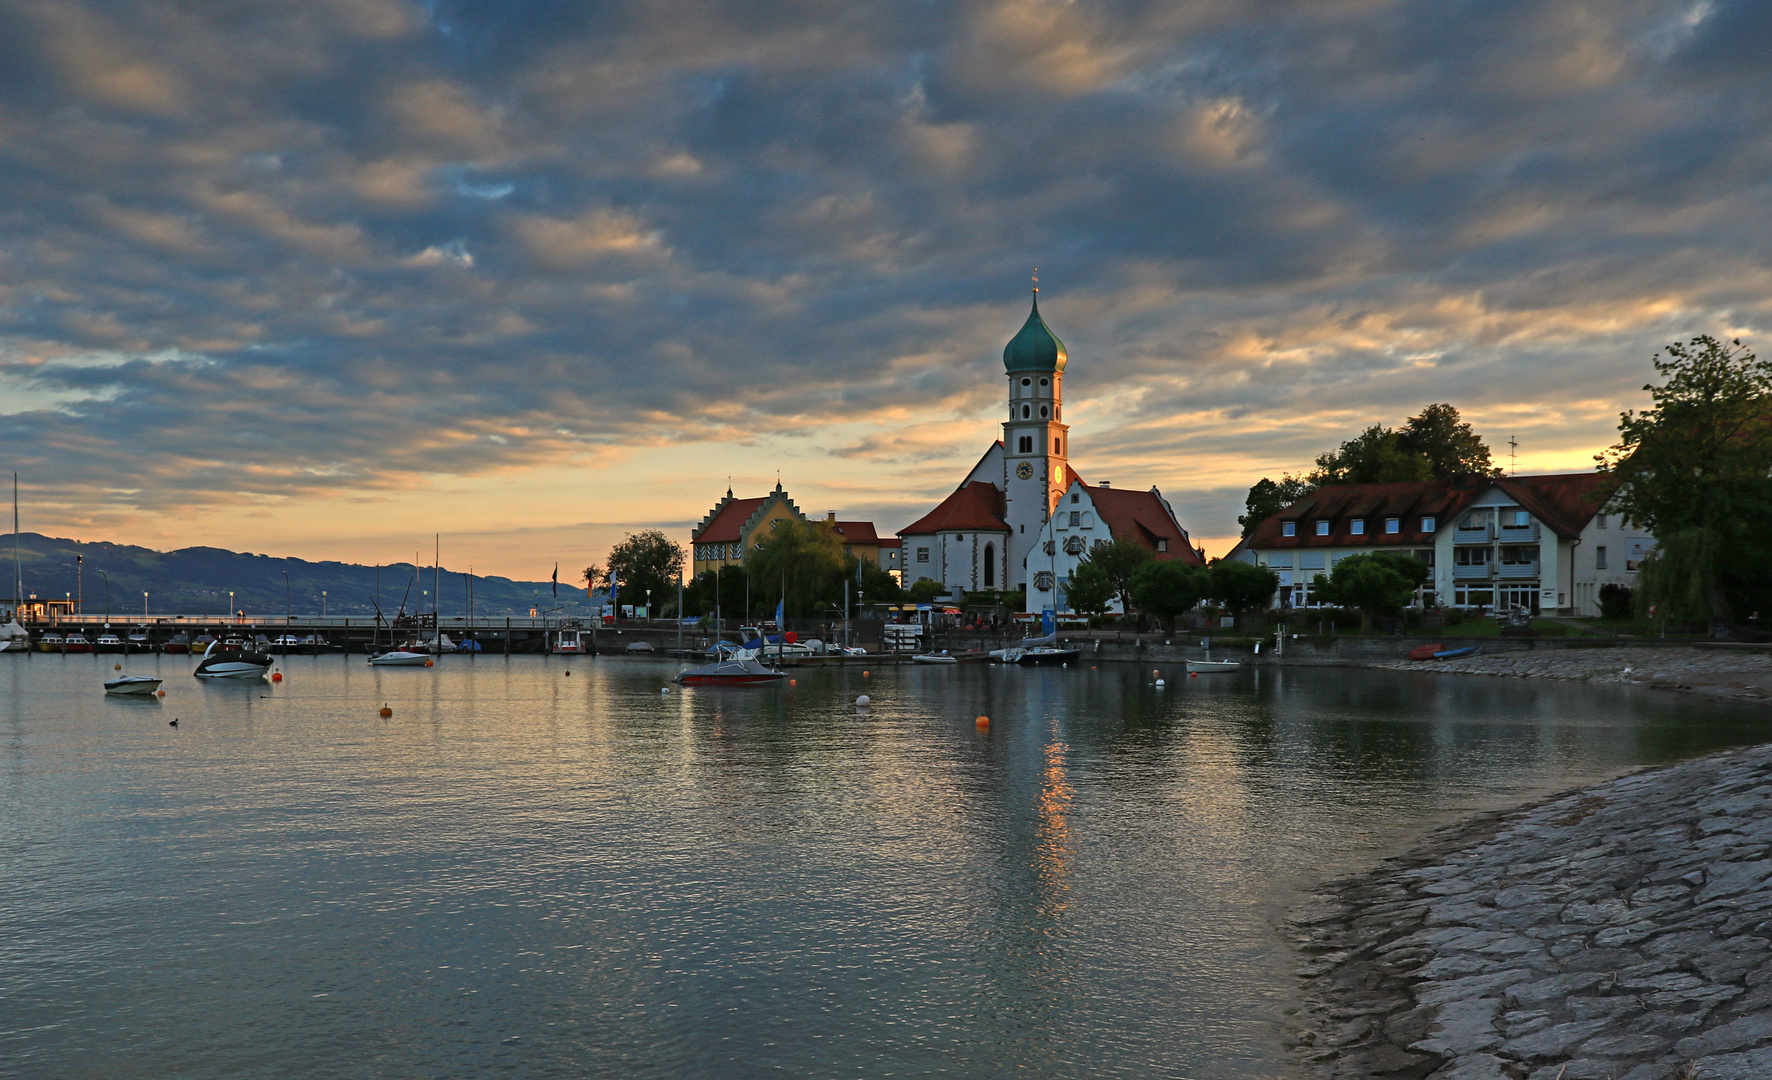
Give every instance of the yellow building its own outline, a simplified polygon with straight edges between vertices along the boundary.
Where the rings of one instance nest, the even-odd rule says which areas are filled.
[[[692,569],[694,577],[730,565],[744,565],[746,553],[757,548],[768,533],[784,520],[806,521],[805,517],[778,482],[774,490],[763,498],[736,499],[730,489],[692,533]]]

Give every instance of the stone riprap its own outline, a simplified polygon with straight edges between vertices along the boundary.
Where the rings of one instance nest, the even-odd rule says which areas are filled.
[[[1325,1077],[1463,1080],[1748,1080],[1772,1079],[1772,748],[1756,748],[1623,777],[1528,808],[1472,820],[1373,872],[1326,885],[1320,896],[1294,913],[1306,999],[1293,1032],[1309,1073]]]
[[[1390,670],[1605,682],[1640,685],[1759,700],[1772,700],[1772,653],[1684,647],[1635,647],[1501,652],[1441,661],[1382,660],[1366,665]]]

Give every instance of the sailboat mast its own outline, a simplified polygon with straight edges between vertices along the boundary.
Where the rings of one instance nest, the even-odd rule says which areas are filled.
[[[13,477],[13,526],[15,557],[14,605],[16,610],[22,599],[22,576],[20,570],[19,541],[18,479],[18,474],[14,470]]]

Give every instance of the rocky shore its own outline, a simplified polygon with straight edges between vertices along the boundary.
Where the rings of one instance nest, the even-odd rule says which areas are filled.
[[[1448,661],[1383,660],[1362,665],[1391,670],[1620,683],[1754,700],[1772,700],[1772,654],[1762,651],[1739,651],[1685,646],[1612,648],[1541,650],[1484,654]]]
[[[1307,961],[1301,971],[1306,1003],[1293,1034],[1309,1074],[1323,1077],[1470,1080],[1757,1080],[1772,1077],[1772,746],[1640,772],[1522,809],[1472,820],[1370,873],[1329,884],[1291,923]]]

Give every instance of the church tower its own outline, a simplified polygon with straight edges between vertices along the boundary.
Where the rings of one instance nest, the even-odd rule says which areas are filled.
[[[1009,383],[1008,405],[1009,418],[1003,425],[1005,517],[1010,529],[1006,562],[1006,579],[1012,586],[1026,587],[1029,580],[1029,557],[1050,514],[1068,485],[1068,426],[1062,422],[1062,380],[1068,352],[1038,312],[1036,286],[1031,312],[1023,326],[1004,348],[1003,359]]]

